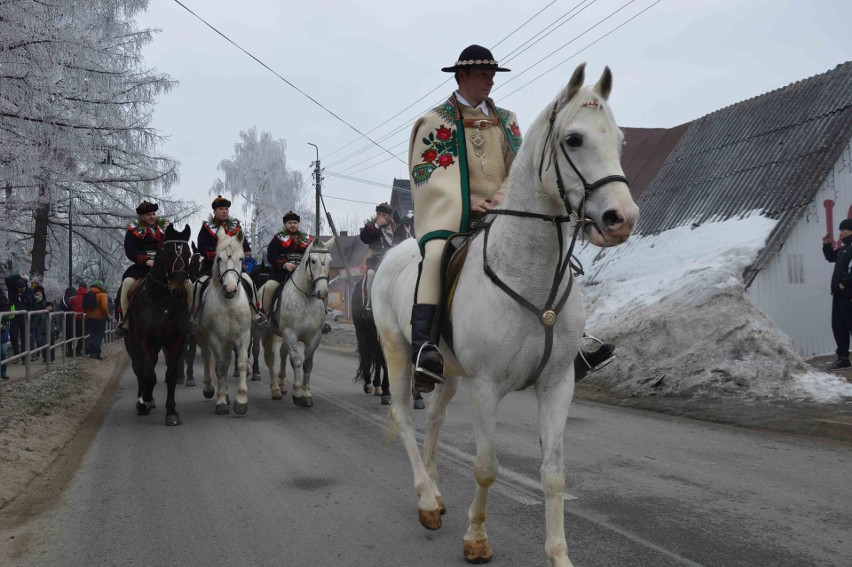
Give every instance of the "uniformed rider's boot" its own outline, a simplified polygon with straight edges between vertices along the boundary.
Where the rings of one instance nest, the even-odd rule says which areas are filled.
[[[591,336],[585,336],[584,339],[590,339],[597,342],[599,345],[597,349],[593,351],[580,350],[574,362],[575,378],[575,383],[580,381],[586,377],[589,372],[595,372],[601,369],[614,360],[615,356],[614,352],[615,346],[611,343],[603,342],[596,338]]]
[[[267,318],[261,309],[253,306],[253,308],[257,316],[253,321],[257,329],[269,329],[269,322]]]
[[[117,325],[115,329],[115,336],[118,338],[126,338],[128,335],[127,320],[125,316],[121,316]]]
[[[417,391],[424,393],[432,392],[436,384],[443,384],[443,359],[436,345],[431,340],[432,328],[437,309],[437,305],[421,304],[414,304],[412,312],[412,361],[414,365],[414,386]]]

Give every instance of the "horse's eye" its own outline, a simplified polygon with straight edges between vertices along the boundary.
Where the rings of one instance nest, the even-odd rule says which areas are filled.
[[[572,148],[576,148],[582,146],[583,140],[583,136],[578,133],[571,133],[566,137],[565,142],[568,146]]]

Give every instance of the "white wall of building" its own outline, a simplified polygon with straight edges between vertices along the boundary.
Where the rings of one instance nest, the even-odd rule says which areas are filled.
[[[835,240],[839,238],[838,224],[841,220],[852,217],[852,142],[844,150],[807,209],[776,256],[757,276],[748,290],[751,300],[788,335],[792,338],[800,354],[805,357],[834,352],[836,347],[831,328],[831,311],[830,280],[834,265],[823,258],[821,239],[827,233],[833,233]]]

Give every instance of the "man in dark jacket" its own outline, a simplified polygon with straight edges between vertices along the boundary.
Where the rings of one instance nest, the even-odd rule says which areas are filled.
[[[367,272],[363,297],[363,305],[364,311],[371,311],[370,294],[375,273],[385,254],[394,246],[400,243],[410,236],[403,224],[397,225],[393,219],[393,208],[387,203],[382,203],[376,206],[376,216],[366,222],[359,235],[361,241],[368,245],[371,250],[371,255],[366,261]]]
[[[837,360],[828,366],[829,369],[849,368],[852,364],[849,359],[850,335],[852,331],[852,273],[850,273],[850,262],[852,262],[852,218],[841,221],[840,226],[840,246],[837,250],[832,246],[830,234],[823,236],[823,252],[826,260],[835,264],[831,280],[832,308],[832,328],[837,346]]]
[[[16,274],[6,278],[6,282],[9,293],[9,299],[11,306],[11,310],[21,313],[32,310],[35,302],[34,294],[27,284],[26,280]],[[25,316],[19,315],[11,317],[10,332],[12,348],[17,355],[26,350],[25,323]]]

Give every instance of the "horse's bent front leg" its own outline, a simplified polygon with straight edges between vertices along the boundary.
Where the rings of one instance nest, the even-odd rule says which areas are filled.
[[[310,388],[310,379],[313,366],[313,357],[316,349],[319,345],[321,337],[319,332],[311,339],[305,343],[304,354],[304,358],[302,364],[301,400],[296,404],[305,407],[312,407],[313,403]],[[296,389],[294,385],[294,402]]]
[[[265,332],[262,339],[264,354],[264,359],[270,379],[270,389],[272,400],[281,400],[284,392],[281,387],[276,383],[275,362],[275,358],[276,354],[274,349],[275,343],[275,335],[271,332]],[[282,360],[280,365],[284,366],[284,360]]]
[[[545,550],[552,567],[572,567],[568,557],[564,523],[564,499],[565,487],[564,464],[564,432],[574,389],[573,372],[555,386],[547,380],[540,380],[536,388],[539,404],[539,422],[542,453],[541,478],[545,500],[546,529]],[[549,384],[548,389],[544,388],[541,384]]]
[[[248,350],[247,345],[250,339],[249,331],[246,331],[242,341],[238,341],[237,348],[238,353],[236,365],[239,373],[239,380],[237,394],[234,403],[234,410],[237,415],[244,415],[247,411],[248,406],[247,387],[248,361]]]
[[[440,506],[433,482],[426,470],[416,441],[414,416],[411,405],[412,367],[410,360],[410,346],[403,341],[387,341],[384,345],[391,392],[391,419],[390,432],[395,427],[404,447],[412,468],[414,486],[418,499],[418,510],[420,523],[429,530],[439,529],[442,523]]]
[[[213,349],[215,354],[213,356],[217,381],[215,415],[227,415],[229,412],[228,377],[228,371],[230,360],[230,353],[222,347],[225,345],[218,344]]]
[[[476,487],[474,499],[469,508],[468,513],[469,526],[464,538],[464,554],[467,561],[473,563],[485,563],[493,557],[484,524],[487,516],[487,500],[490,487],[497,479],[498,465],[494,443],[498,405],[501,397],[490,386],[489,382],[475,380],[472,385],[471,397],[473,409],[473,420],[477,451],[473,470]]]
[[[437,460],[437,451],[440,432],[445,420],[448,405],[458,390],[459,380],[453,377],[448,377],[444,384],[437,387],[433,395],[433,399],[429,406],[427,418],[427,429],[424,442],[423,457],[426,470],[433,484],[433,489],[442,515],[446,510],[438,485]]]

